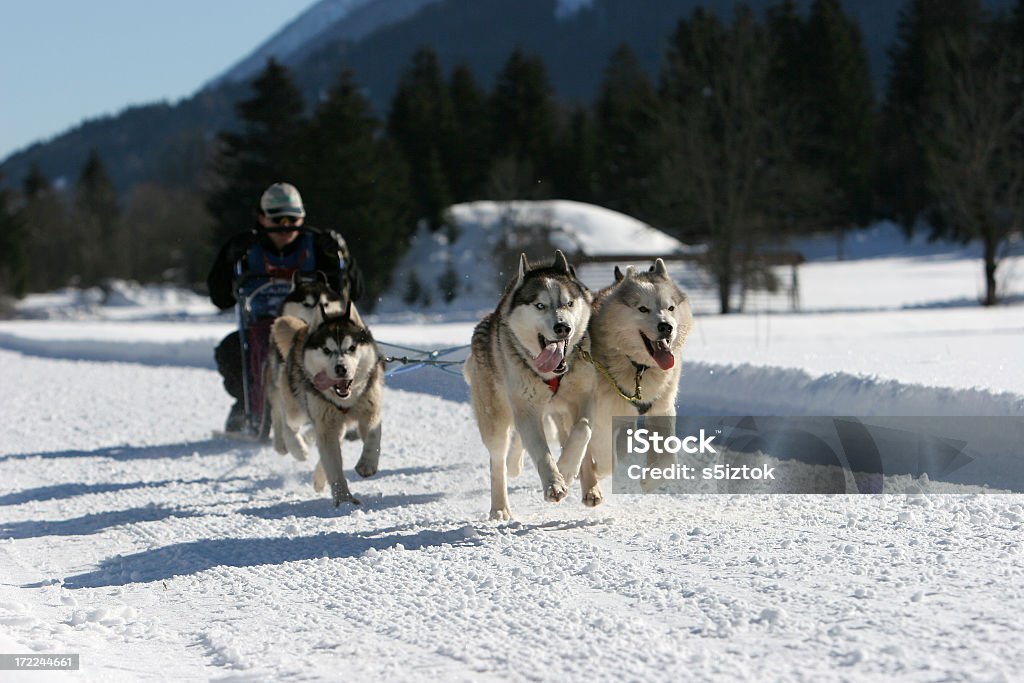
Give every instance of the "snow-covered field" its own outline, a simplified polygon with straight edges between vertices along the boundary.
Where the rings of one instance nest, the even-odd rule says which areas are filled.
[[[213,439],[231,403],[212,368],[212,347],[232,323],[185,293],[125,288],[109,299],[71,305],[68,293],[24,302],[41,319],[0,322],[0,412],[0,653],[81,653],[81,672],[23,675],[22,680],[665,680],[1016,681],[1024,659],[1019,617],[1024,610],[1024,496],[1013,494],[936,494],[921,480],[916,494],[875,496],[611,495],[600,509],[581,507],[578,488],[559,506],[543,503],[532,467],[512,483],[513,523],[488,522],[487,460],[458,379],[427,368],[391,378],[386,393],[382,470],[368,481],[348,472],[362,507],[336,509],[309,486],[311,467],[263,447]],[[800,245],[811,261],[800,268],[803,313],[791,313],[767,300],[757,311],[731,317],[701,315],[686,347],[680,408],[692,414],[1024,415],[1024,309],[1015,304],[984,311],[974,305],[981,266],[969,249],[901,243],[884,227],[847,245],[850,261],[832,262],[826,241]],[[371,318],[376,338],[427,348],[467,343],[475,302]],[[1007,462],[1024,462],[1019,452],[998,454]],[[1008,281],[1011,296],[1024,291],[1024,282]]]

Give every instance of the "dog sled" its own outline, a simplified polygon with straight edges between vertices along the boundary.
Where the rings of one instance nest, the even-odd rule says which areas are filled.
[[[264,274],[237,277],[236,282],[236,307],[241,353],[244,416],[244,427],[238,432],[227,435],[235,438],[263,442],[269,439],[271,424],[269,405],[265,395],[264,378],[264,366],[270,351],[270,329],[291,289],[291,281],[284,279],[270,279]]]

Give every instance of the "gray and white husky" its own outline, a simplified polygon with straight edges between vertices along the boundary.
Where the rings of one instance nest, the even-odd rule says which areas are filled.
[[[378,349],[369,330],[355,315],[350,303],[343,314],[330,315],[318,307],[310,324],[290,315],[277,318],[271,329],[271,339],[284,359],[285,382],[279,392],[279,409],[273,412],[274,435],[280,433],[289,451],[301,461],[306,458],[306,445],[298,433],[307,422],[312,423],[320,459],[313,485],[318,492],[329,482],[336,507],[345,501],[359,504],[349,491],[342,464],[341,440],[347,426],[355,424],[363,443],[362,454],[354,470],[364,478],[377,473],[381,443],[381,402],[383,390],[383,370]]]
[[[464,373],[470,388],[471,402],[481,436],[490,455],[491,519],[511,520],[507,489],[507,474],[518,475],[521,471],[523,446],[533,460],[540,476],[546,501],[559,502],[567,495],[568,487],[578,472],[590,438],[594,369],[580,357],[590,316],[591,294],[577,277],[560,250],[550,266],[531,268],[524,253],[520,259],[518,274],[507,287],[494,312],[484,317],[474,330]],[[553,419],[563,444],[557,464],[550,450],[544,427],[547,419]]]
[[[329,285],[326,275],[321,270],[313,274],[304,274],[297,271],[292,277],[291,288],[282,305],[280,316],[290,316],[301,319],[308,324],[312,322],[316,311],[321,308],[330,313],[339,313],[345,310],[348,301]],[[287,390],[287,381],[285,369],[285,358],[272,343],[263,370],[264,394],[269,405],[272,423],[273,437],[273,446],[278,453],[285,454],[290,450],[301,460],[305,460],[305,449],[289,448],[285,438],[289,430],[277,428],[284,423],[282,415],[283,405],[283,392]]]
[[[613,467],[612,417],[645,415],[651,418],[670,418],[657,427],[662,431],[674,428],[675,407],[682,367],[680,356],[682,347],[694,323],[688,297],[669,276],[663,260],[658,258],[648,271],[639,272],[629,266],[624,276],[616,266],[614,284],[595,294],[589,329],[593,362],[598,371],[593,435],[580,471],[585,504],[597,505],[604,501],[598,482],[611,474]]]

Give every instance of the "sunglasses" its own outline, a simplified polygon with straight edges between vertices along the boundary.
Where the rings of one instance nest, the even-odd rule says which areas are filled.
[[[300,219],[294,216],[285,215],[272,219],[272,227],[265,228],[268,232],[288,232],[292,231]]]

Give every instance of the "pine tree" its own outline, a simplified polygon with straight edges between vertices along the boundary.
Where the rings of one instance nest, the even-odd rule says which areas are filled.
[[[70,236],[68,217],[63,199],[37,164],[33,164],[22,183],[22,193],[25,203],[22,214],[28,237],[29,291],[48,291],[67,284],[73,272],[73,258],[77,253],[77,246]]]
[[[773,96],[771,77],[774,58],[766,32],[748,8],[740,7],[731,26],[725,26],[710,13],[698,9],[689,21],[681,21],[671,39],[662,74],[661,94],[665,113],[665,153],[660,175],[659,195],[664,225],[678,234],[703,236],[709,241],[706,266],[716,281],[721,313],[731,312],[731,288],[754,272],[751,256],[789,204],[794,174],[787,145],[789,121]]]
[[[973,24],[981,12],[979,0],[908,0],[900,14],[896,44],[890,52],[890,74],[882,114],[879,190],[883,211],[898,220],[909,233],[917,220],[933,201],[926,187],[927,170],[925,157],[918,133],[920,122],[926,113],[929,90],[936,77],[936,67],[929,53],[934,54],[934,45],[950,36],[963,35],[965,28]]]
[[[867,222],[872,215],[876,142],[875,107],[867,57],[858,25],[844,14],[839,0],[813,0],[804,40],[810,58],[807,63],[808,78],[806,96],[810,111],[811,129],[807,132],[814,149],[813,158],[805,160],[818,168],[827,177],[836,199],[829,212],[829,221],[839,229]]]
[[[20,299],[28,290],[28,274],[29,270],[28,253],[28,242],[24,219],[21,211],[15,205],[14,193],[0,187],[0,295],[9,292]]]
[[[218,148],[213,162],[214,186],[207,199],[207,207],[214,220],[215,227],[211,236],[217,246],[231,235],[252,226],[261,193],[274,182],[291,181],[307,162],[298,153],[305,126],[303,98],[286,69],[271,58],[262,73],[252,82],[253,96],[235,106],[242,127],[236,131],[222,131],[218,136]]]
[[[449,95],[452,103],[458,135],[451,139],[449,150],[442,155],[447,161],[448,177],[454,202],[462,202],[482,198],[491,159],[490,141],[491,137],[489,114],[486,95],[479,87],[471,69],[465,63],[454,68],[449,81]]]
[[[105,278],[126,276],[125,268],[130,259],[130,242],[122,234],[119,205],[116,190],[97,151],[92,149],[84,165],[75,186],[71,228],[71,242],[78,250],[79,258],[73,272],[78,275],[83,286],[95,286]]]
[[[510,56],[500,71],[491,100],[493,130],[492,146],[495,158],[511,165],[511,173],[505,173],[507,178],[515,178],[518,186],[515,190],[520,198],[548,196],[551,190],[550,161],[557,128],[557,118],[552,89],[543,61],[538,57],[528,56],[518,47]]]
[[[577,107],[570,112],[555,144],[551,169],[552,173],[554,195],[561,198],[592,203],[596,198],[597,175],[596,170],[596,150],[597,142],[595,129],[589,113],[584,107]]]
[[[631,49],[622,44],[613,54],[606,68],[600,92],[594,106],[597,147],[596,152],[596,166],[598,201],[603,205],[646,220],[653,218],[650,205],[653,180],[660,156],[659,103],[656,90]]]
[[[456,137],[456,119],[451,99],[435,52],[430,47],[422,47],[414,54],[411,64],[402,76],[392,101],[388,122],[388,133],[396,142],[403,154],[410,171],[409,185],[414,189],[416,217],[426,220],[430,230],[437,230],[445,224],[444,213],[452,201],[452,193],[445,170],[451,160],[445,156],[454,146],[453,142]]]
[[[351,71],[345,71],[314,112],[303,147],[307,165],[299,177],[310,224],[335,230],[344,236],[364,275],[368,295],[359,303],[371,309],[377,295],[387,286],[392,268],[404,252],[413,231],[412,206],[407,183],[409,173],[394,142],[381,135],[382,122],[375,117],[371,105],[355,82]]]

